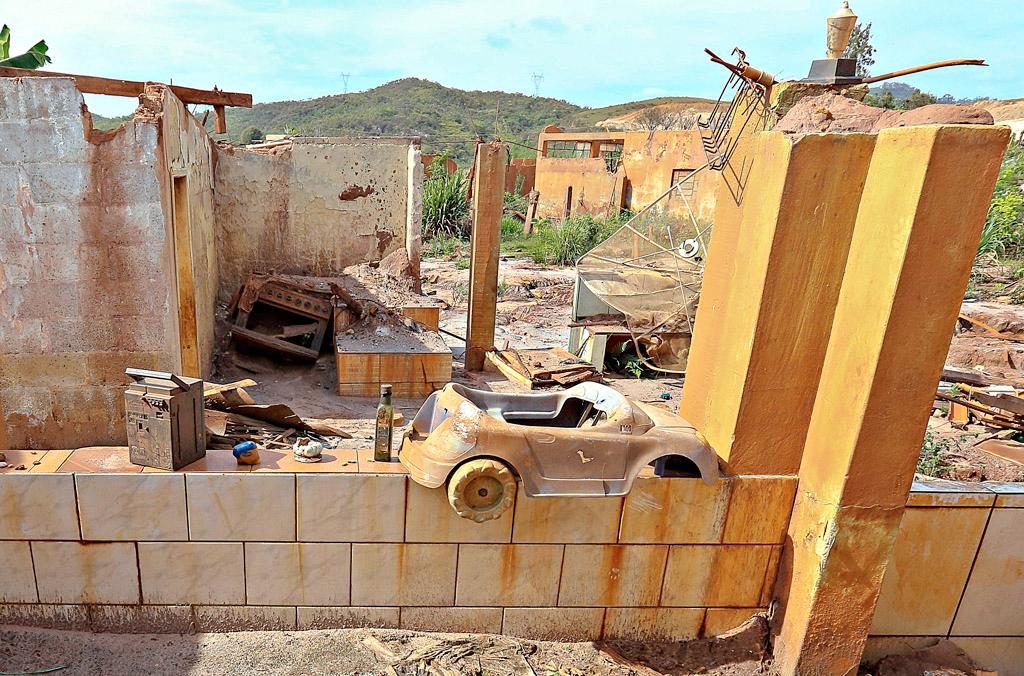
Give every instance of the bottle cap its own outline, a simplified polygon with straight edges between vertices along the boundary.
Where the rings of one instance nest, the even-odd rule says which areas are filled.
[[[387,394],[391,394],[392,390],[392,385],[390,384],[382,384],[381,389],[381,394],[383,395]]]

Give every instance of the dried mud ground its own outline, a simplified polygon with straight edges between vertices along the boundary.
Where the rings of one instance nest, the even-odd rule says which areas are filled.
[[[719,676],[750,676],[769,673],[763,661],[767,629],[763,618],[757,617],[727,636],[686,642],[647,644],[630,642],[590,643],[534,642],[493,635],[435,634],[400,630],[354,629],[291,631],[262,631],[196,635],[97,634],[69,631],[0,627],[0,669],[4,673],[39,673],[52,667],[65,666],[56,674],[81,675],[187,674],[192,675],[264,674],[273,675],[366,674],[464,676],[602,675],[606,676],[708,674]]]

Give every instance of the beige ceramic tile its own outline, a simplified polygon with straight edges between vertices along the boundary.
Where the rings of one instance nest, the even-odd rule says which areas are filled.
[[[68,450],[51,450],[46,452],[42,460],[38,465],[34,463],[30,470],[33,473],[52,473],[57,471],[70,455],[72,451]]]
[[[505,608],[503,618],[502,634],[528,639],[558,641],[594,641],[600,639],[605,609],[601,608]]]
[[[728,503],[730,480],[721,480],[710,487],[698,478],[638,478],[624,501],[619,541],[625,543],[714,544],[721,541]]]
[[[408,470],[398,459],[397,454],[392,456],[392,461],[388,462],[377,462],[373,460],[373,448],[362,448],[357,451],[359,467],[361,473],[399,474],[408,475]]]
[[[566,545],[558,601],[559,606],[579,607],[600,606],[651,607],[659,604],[668,546],[662,545]]]
[[[352,544],[351,603],[358,606],[450,606],[454,603],[457,554],[458,546],[453,544]]]
[[[1007,637],[957,637],[953,636],[952,640],[976,662],[987,670],[996,672],[1001,676],[1013,676],[1021,673],[1024,662],[1024,639],[1019,636]]]
[[[941,637],[901,636],[897,637],[883,636],[869,636],[866,643],[862,657],[862,663],[873,666],[880,660],[889,655],[904,655],[919,649],[934,646]]]
[[[731,490],[722,542],[729,544],[781,544],[785,539],[794,502],[797,481],[796,477],[760,477],[745,476],[730,478]]]
[[[995,494],[985,488],[983,484],[975,482],[960,482],[940,480],[913,482],[907,503],[907,507],[991,507],[995,501]]]
[[[182,542],[178,543],[142,542],[138,544],[139,563],[143,602],[147,604],[245,604],[244,562],[243,547],[241,543]]]
[[[62,472],[89,473],[141,473],[144,467],[130,463],[128,447],[84,447],[73,451],[69,457],[62,463],[57,471]]]
[[[335,449],[323,451],[321,462],[315,463],[304,463],[295,460],[292,452],[260,450],[261,463],[252,467],[252,472],[328,473],[358,473],[358,464],[356,450]]]
[[[42,603],[66,604],[71,603],[123,604],[136,604],[140,603],[138,574],[136,560],[136,548],[134,543],[32,542],[32,549],[39,596]]]
[[[765,608],[708,608],[705,617],[702,637],[709,637],[723,634],[743,625],[748,620],[756,614],[765,612]]]
[[[557,603],[558,590],[564,545],[500,545],[466,544],[459,548],[456,606],[551,606]]]
[[[772,546],[742,545],[675,545],[670,547],[661,600],[661,605],[668,607],[732,606],[737,607],[752,607],[757,605],[761,596],[767,569],[773,550]]]
[[[353,474],[331,475],[317,475],[307,474],[296,477],[298,530],[298,540],[305,542],[402,542],[404,529],[406,496],[406,478],[402,476],[380,476]]]
[[[410,480],[408,484],[405,541],[412,542],[506,543],[510,541],[514,507],[509,509],[498,518],[480,523],[458,516],[449,503],[447,497],[447,491],[442,487],[435,489],[426,488]]]
[[[74,481],[74,477],[70,475],[45,475],[17,474],[0,478],[0,539],[67,540],[80,539]]]
[[[87,473],[75,476],[83,540],[99,541],[138,540],[188,540],[188,535],[185,503],[185,485],[183,476],[168,474],[132,474],[128,475]]]
[[[0,541],[0,588],[0,603],[37,603],[38,599],[35,582],[31,550],[28,542],[20,541]]]
[[[904,512],[895,546],[888,562],[870,633],[874,635],[943,635],[949,630],[989,515],[989,510],[969,508],[909,508]]]
[[[293,630],[297,627],[295,607],[255,606],[194,606],[195,622],[195,631],[203,633],[243,631],[270,631]]]
[[[31,603],[19,603],[17,604],[0,604],[0,625],[7,625],[24,626],[66,630],[88,630],[88,620],[87,605],[58,605]]]
[[[88,607],[89,627],[91,631],[136,634],[166,634],[170,633],[185,634],[194,632],[191,606],[183,605],[136,606],[114,605],[93,605]]]
[[[245,543],[245,576],[248,605],[263,605],[341,606],[349,603],[351,544],[252,543]]]
[[[619,497],[577,498],[537,497],[525,497],[521,482],[516,500],[512,542],[517,543],[613,543],[617,541],[623,498]]]
[[[997,495],[995,505],[996,507],[1017,508],[1024,508],[1024,482],[983,482],[983,487]]]
[[[603,634],[603,639],[610,640],[661,641],[682,641],[697,638],[703,622],[705,612],[703,608],[608,608],[605,614]]]
[[[4,450],[3,453],[6,458],[7,466],[0,469],[0,474],[9,474],[16,475],[24,473],[28,473],[43,465],[43,461],[48,451],[18,450]]]
[[[288,474],[231,473],[219,474],[186,474],[188,515],[190,539],[200,541],[295,541],[295,476]]]
[[[297,610],[298,629],[386,628],[399,628],[400,612],[398,607],[303,607],[299,606]]]
[[[501,633],[503,608],[437,607],[407,607],[401,609],[400,625],[403,630],[454,633],[480,633],[497,634]]]
[[[253,466],[247,465],[239,465],[231,450],[212,449],[206,451],[206,455],[198,460],[184,467],[178,471],[185,472],[250,472]]]
[[[953,625],[952,634],[963,636],[1024,636],[1024,570],[1024,510],[1007,508],[995,508],[992,513]],[[945,546],[943,541],[933,546]]]

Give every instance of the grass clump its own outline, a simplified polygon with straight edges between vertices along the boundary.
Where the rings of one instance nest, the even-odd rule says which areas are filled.
[[[952,449],[955,441],[947,438],[941,439],[934,436],[931,430],[926,429],[920,454],[916,468],[916,472],[931,477],[938,477],[948,471],[950,464],[942,454]]]
[[[429,169],[430,179],[424,182],[422,207],[423,235],[425,239],[431,240],[437,237],[459,238],[464,239],[469,236],[470,214],[470,206],[467,198],[468,190],[468,179],[465,172],[459,170],[449,174],[446,166],[447,154],[441,154],[434,158]]]

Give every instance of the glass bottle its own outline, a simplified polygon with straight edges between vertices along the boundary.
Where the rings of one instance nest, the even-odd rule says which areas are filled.
[[[381,397],[377,410],[374,443],[374,461],[381,462],[390,462],[393,436],[394,416],[394,407],[392,401],[392,386],[384,383],[381,387]]]

